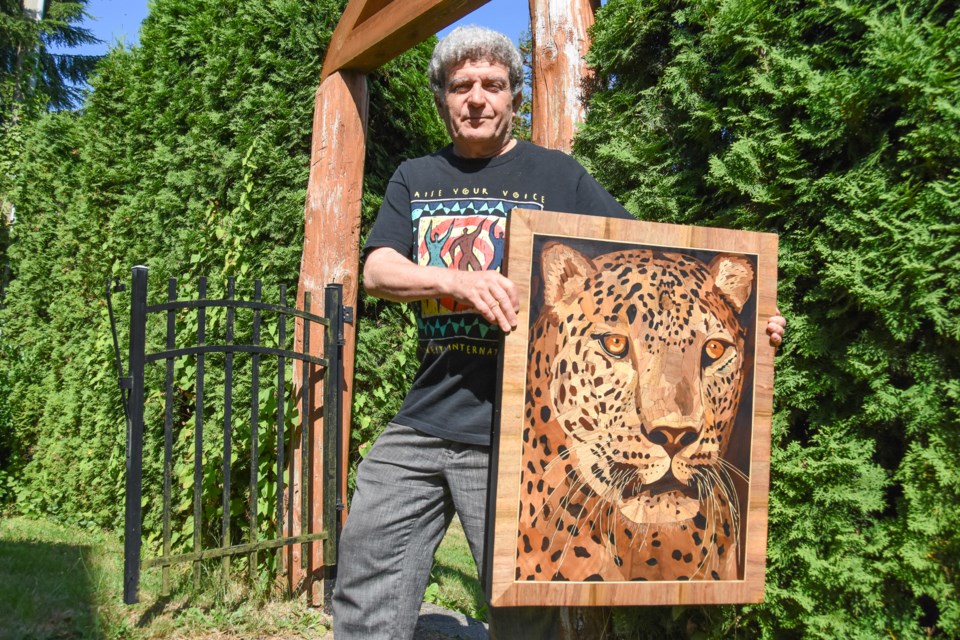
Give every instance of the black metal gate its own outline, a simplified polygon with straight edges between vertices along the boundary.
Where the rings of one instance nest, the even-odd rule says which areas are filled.
[[[325,290],[325,316],[313,315],[308,292],[302,310],[287,306],[285,287],[280,287],[278,305],[261,301],[262,284],[256,281],[252,300],[235,300],[235,278],[229,278],[224,299],[207,299],[207,278],[199,278],[196,299],[178,299],[176,279],[169,279],[166,303],[147,304],[147,267],[134,267],[132,276],[128,374],[124,375],[115,326],[114,343],[127,422],[124,602],[137,603],[141,568],[162,567],[163,593],[170,592],[170,566],[181,563],[193,563],[194,583],[199,584],[202,561],[221,557],[223,581],[229,577],[231,556],[248,555],[251,573],[256,570],[259,552],[301,545],[301,563],[310,581],[308,543],[323,540],[323,573],[332,577],[336,563],[336,546],[339,527],[340,430],[341,412],[343,322],[353,314],[342,306],[342,285],[328,285]],[[162,361],[166,364],[162,396],[164,404],[160,556],[141,559],[143,518],[145,403],[147,399],[147,364]],[[222,366],[222,497],[218,546],[203,548],[203,456],[207,356],[216,357]],[[191,410],[193,449],[192,542],[180,540],[174,553],[171,518],[174,442],[190,438]],[[249,489],[239,485],[231,492],[233,453],[234,355],[247,353],[244,383],[250,398]],[[322,517],[325,530],[312,531],[313,490],[309,434],[305,419],[311,412],[310,388],[318,374],[323,380]],[[274,433],[269,434],[277,451],[258,451],[261,433],[260,374],[262,357],[276,358]],[[275,538],[259,539],[258,500],[259,470],[265,455],[275,458]],[[300,361],[300,424],[285,429],[286,374],[297,375],[293,361]],[[175,365],[178,359],[189,360],[192,380],[192,405],[175,412]],[[231,524],[243,516],[231,516],[231,500],[241,488],[247,491],[246,540],[231,541]],[[300,440],[300,535],[294,533],[294,461],[285,454]],[[147,353],[149,316],[166,316],[165,349]],[[222,343],[209,343],[208,309],[225,309],[225,324],[217,327]],[[303,323],[303,350],[292,349],[288,318],[300,318]],[[191,345],[177,345],[177,322],[192,313]],[[313,324],[323,327],[323,358],[311,354],[310,329]],[[235,333],[238,312],[253,315],[249,320],[249,342],[239,341]],[[267,346],[261,337],[266,327],[271,330],[272,346]],[[111,296],[112,282],[107,283],[109,314],[114,322]],[[181,450],[177,461],[183,469],[183,463]],[[182,374],[176,387],[184,387]]]

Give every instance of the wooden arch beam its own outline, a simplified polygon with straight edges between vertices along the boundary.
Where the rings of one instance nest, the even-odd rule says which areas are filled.
[[[331,39],[323,65],[321,81],[333,73],[344,69],[368,73],[483,5],[490,0],[351,0]]]

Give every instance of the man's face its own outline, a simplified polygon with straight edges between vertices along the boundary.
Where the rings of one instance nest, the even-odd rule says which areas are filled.
[[[492,157],[503,153],[512,147],[512,120],[515,109],[519,106],[520,94],[514,99],[510,85],[508,68],[501,63],[482,60],[467,60],[448,68],[444,105],[437,101],[437,107],[452,139],[455,151],[459,156],[471,158]]]

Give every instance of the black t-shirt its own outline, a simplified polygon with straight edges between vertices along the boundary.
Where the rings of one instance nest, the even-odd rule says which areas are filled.
[[[499,269],[503,258],[506,222],[510,209],[519,208],[631,218],[630,214],[591,177],[577,161],[563,153],[521,141],[502,156],[480,160],[459,158],[450,145],[431,155],[404,162],[390,179],[381,209],[363,251],[388,246],[418,264],[465,270]],[[417,310],[421,366],[394,422],[443,438],[469,444],[490,445],[494,402],[496,396],[498,354],[501,331],[472,309],[465,309],[451,298],[420,300]]]

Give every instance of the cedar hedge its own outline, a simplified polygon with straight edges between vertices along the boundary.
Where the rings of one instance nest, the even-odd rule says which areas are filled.
[[[955,462],[960,458],[960,134],[960,20],[955,3],[906,0],[823,3],[783,0],[611,0],[598,14],[590,60],[598,75],[587,122],[577,139],[576,153],[624,204],[642,219],[780,232],[779,304],[789,320],[788,338],[777,363],[767,591],[764,605],[623,616],[621,623],[686,638],[688,624],[712,637],[885,637],[960,636],[960,475]]]

